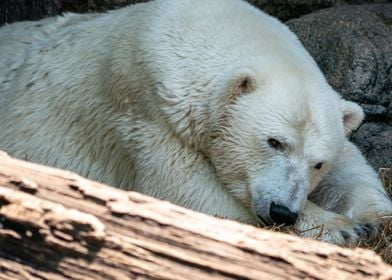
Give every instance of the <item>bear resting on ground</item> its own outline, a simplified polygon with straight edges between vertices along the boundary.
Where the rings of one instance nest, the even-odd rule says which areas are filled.
[[[300,231],[323,225],[323,231],[319,239],[335,244],[350,245],[368,237],[380,222],[380,215],[392,212],[392,205],[375,172],[368,164],[356,147],[347,140],[347,136],[363,120],[363,112],[357,104],[343,100],[327,83],[320,70],[293,33],[280,22],[242,1],[236,0],[162,0],[132,6],[104,14],[80,15],[70,14],[37,22],[17,23],[0,28],[0,148],[17,157],[74,171],[84,176],[115,186],[148,194],[199,211],[248,223],[293,224]],[[320,230],[303,231],[303,236],[315,236]]]

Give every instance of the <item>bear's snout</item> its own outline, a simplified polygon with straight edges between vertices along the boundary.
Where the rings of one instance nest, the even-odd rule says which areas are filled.
[[[278,225],[282,225],[283,224],[287,226],[288,225],[294,225],[298,217],[298,213],[291,212],[287,207],[281,205],[275,204],[273,201],[270,206],[269,216],[273,221],[275,223]]]

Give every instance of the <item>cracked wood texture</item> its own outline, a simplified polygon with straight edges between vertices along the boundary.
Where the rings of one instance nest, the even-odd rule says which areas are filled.
[[[106,279],[305,279],[392,279],[392,268],[383,262],[374,252],[362,249],[350,250],[311,240],[307,240],[284,234],[276,233],[198,213],[133,192],[127,192],[85,179],[73,173],[14,159],[0,152],[0,279]]]

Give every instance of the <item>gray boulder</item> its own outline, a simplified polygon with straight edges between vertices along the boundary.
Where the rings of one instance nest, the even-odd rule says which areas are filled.
[[[107,10],[120,8],[126,5],[150,1],[148,0],[60,0],[0,0],[0,25],[17,21],[28,20],[37,20],[45,17],[57,15],[66,12],[75,12],[79,13],[96,12],[102,12]],[[335,6],[350,4],[376,3],[388,2],[388,0],[247,0],[248,2],[274,16],[279,18],[284,21],[289,19],[296,18],[305,14],[318,10]]]
[[[304,45],[315,59],[326,76],[331,85],[346,98],[357,102],[361,104],[366,114],[365,122],[352,136],[353,142],[357,144],[375,168],[392,166],[392,33],[392,4],[372,4],[374,5],[345,6],[318,11],[287,22],[291,30],[296,33]]]
[[[363,153],[368,159],[371,165],[377,168],[384,167],[392,167],[391,161],[392,153],[392,125],[383,123],[366,122],[352,135],[352,141],[359,145]]]
[[[344,5],[353,4],[380,3],[385,3],[389,0],[285,0],[245,0],[248,2],[270,14],[284,21],[295,18],[297,18],[303,15],[308,14],[315,11],[327,8],[336,7]]]

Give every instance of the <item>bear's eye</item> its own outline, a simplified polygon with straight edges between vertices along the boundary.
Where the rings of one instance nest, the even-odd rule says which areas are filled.
[[[283,144],[279,141],[273,138],[269,138],[267,142],[268,142],[269,146],[277,150],[282,150],[284,149]]]
[[[322,167],[323,163],[321,162],[317,163],[314,167],[316,169],[320,170]]]

